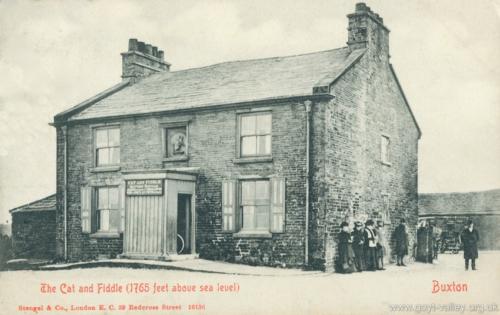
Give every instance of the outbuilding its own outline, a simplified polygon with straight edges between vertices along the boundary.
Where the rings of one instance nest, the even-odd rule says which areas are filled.
[[[442,231],[443,244],[454,244],[458,239],[459,235],[469,220],[472,220],[479,233],[480,239],[478,245],[478,249],[489,250],[500,250],[500,207],[500,189],[495,189],[486,191],[459,193],[445,193],[419,194],[419,218],[430,222]]]
[[[41,199],[10,210],[12,218],[12,245],[14,258],[37,259],[51,259],[55,258],[56,241],[56,195],[54,194]]]

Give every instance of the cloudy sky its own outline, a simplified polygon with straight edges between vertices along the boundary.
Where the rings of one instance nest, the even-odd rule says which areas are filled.
[[[121,69],[120,52],[126,51],[128,39],[132,37],[151,43],[165,50],[166,59],[173,65],[173,70],[202,66],[223,61],[305,53],[345,46],[347,21],[346,14],[353,12],[355,1],[338,0],[242,1],[18,1],[0,0],[0,222],[10,219],[7,210],[55,192],[55,129],[48,125],[55,114],[120,81]],[[440,192],[482,190],[500,187],[500,0],[404,0],[373,0],[366,3],[380,14],[391,31],[391,58],[423,133],[420,143],[419,168],[419,188],[421,192]]]

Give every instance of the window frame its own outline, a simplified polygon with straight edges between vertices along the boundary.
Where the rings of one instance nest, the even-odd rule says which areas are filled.
[[[238,188],[237,191],[238,192],[237,199],[237,209],[238,211],[237,216],[238,220],[237,221],[235,230],[239,233],[246,234],[271,233],[271,209],[272,203],[271,180],[268,178],[253,178],[249,179],[241,179],[237,181]],[[246,182],[266,182],[268,186],[267,191],[268,195],[267,204],[258,204],[256,197],[257,190],[255,186],[253,204],[243,204],[243,183]],[[267,206],[267,226],[264,228],[256,228],[257,220],[257,206]],[[244,207],[252,205],[254,206],[253,219],[253,226],[250,228],[244,228]]]
[[[92,143],[93,148],[92,152],[93,160],[93,166],[96,168],[104,168],[120,166],[121,160],[121,131],[120,124],[112,124],[108,125],[102,125],[92,126],[92,137],[93,145]],[[117,129],[119,134],[119,145],[117,146],[97,147],[97,132],[103,130],[108,130],[107,141],[109,146],[109,129]],[[118,158],[118,163],[114,163],[100,164],[98,162],[98,150],[105,148],[118,148],[119,155]]]
[[[97,186],[93,187],[91,217],[95,215],[95,225],[91,224],[91,233],[100,234],[116,234],[120,233],[120,224],[121,216],[120,209],[120,185],[107,185],[105,186]],[[100,212],[101,210],[113,211],[117,211],[119,218],[118,225],[115,230],[111,229],[106,230],[102,230],[100,226],[101,216]],[[108,189],[108,209],[99,209],[99,189]],[[109,208],[110,204],[109,189],[115,189],[117,194],[117,205],[116,203],[117,208],[113,209]]]
[[[273,147],[272,143],[273,133],[273,127],[272,129],[273,121],[273,115],[271,110],[267,108],[263,109],[259,109],[247,111],[242,111],[237,113],[237,143],[236,154],[237,158],[244,159],[264,158],[268,158],[272,157]],[[270,129],[269,133],[264,133],[260,134],[255,130],[255,134],[249,135],[242,135],[242,121],[243,117],[254,116],[264,116],[269,114],[270,118]],[[270,152],[265,154],[260,154],[257,152],[254,154],[243,154],[242,149],[242,141],[244,137],[256,137],[256,147],[257,145],[257,139],[260,137],[265,137],[269,135],[269,139]]]

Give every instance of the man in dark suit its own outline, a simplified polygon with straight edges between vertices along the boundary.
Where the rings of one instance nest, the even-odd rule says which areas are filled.
[[[477,243],[479,240],[479,234],[473,223],[470,219],[468,222],[468,227],[462,232],[461,236],[461,240],[463,244],[464,251],[465,269],[468,270],[469,266],[469,260],[472,264],[472,270],[476,270],[476,266],[475,261],[478,257]]]
[[[396,242],[395,250],[397,258],[397,265],[400,266],[406,266],[403,261],[404,257],[404,256],[408,254],[408,240],[405,223],[405,219],[403,218],[402,218],[398,227],[396,227],[394,234],[395,244]]]

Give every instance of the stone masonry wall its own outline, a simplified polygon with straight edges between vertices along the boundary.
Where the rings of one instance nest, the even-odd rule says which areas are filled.
[[[55,211],[31,211],[27,212],[19,212],[11,214],[13,218],[12,225],[12,235],[14,255],[15,258],[30,258],[51,259],[55,258],[55,254],[56,228]]]
[[[415,238],[414,227],[417,223],[417,178],[418,132],[391,70],[388,59],[388,44],[383,41],[376,44],[368,43],[368,49],[360,61],[356,64],[333,85],[331,92],[336,98],[329,103],[325,113],[326,132],[325,137],[325,178],[328,189],[325,198],[326,213],[324,218],[326,226],[324,267],[327,271],[333,269],[336,252],[336,236],[339,231],[339,225],[343,220],[351,221],[357,218],[380,220],[385,207],[389,210],[389,223],[386,227],[386,234],[392,248],[392,234],[400,219],[405,218],[409,227],[410,251],[413,246]],[[381,135],[390,137],[389,165],[381,162]],[[370,31],[377,40],[385,38],[380,35],[380,31]],[[383,201],[387,198],[387,206]]]
[[[121,170],[101,173],[93,171],[92,134],[92,124],[85,123],[68,126],[68,260],[90,259],[102,255],[113,257],[122,252],[122,238],[100,238],[94,239],[81,232],[80,203],[80,186],[87,184],[93,185],[104,184],[118,185],[122,180],[121,171],[136,169],[156,169],[164,167],[200,167],[200,173],[197,184],[196,207],[197,222],[196,231],[196,247],[201,257],[220,260],[239,261],[250,264],[290,266],[301,267],[304,261],[305,199],[305,111],[303,103],[290,103],[270,104],[268,108],[272,111],[272,161],[256,163],[235,163],[236,155],[236,131],[237,113],[235,109],[201,111],[194,114],[160,115],[154,117],[121,119],[113,122],[120,124],[121,140]],[[222,179],[234,179],[250,175],[258,175],[266,177],[274,175],[286,177],[286,202],[285,233],[273,234],[271,239],[239,238],[221,231],[222,217],[221,207]],[[186,119],[190,119],[189,130],[189,159],[185,161],[170,162],[164,161],[161,142],[161,124]],[[62,180],[63,166],[60,155],[64,150],[58,145],[58,248],[63,245],[62,220]]]

